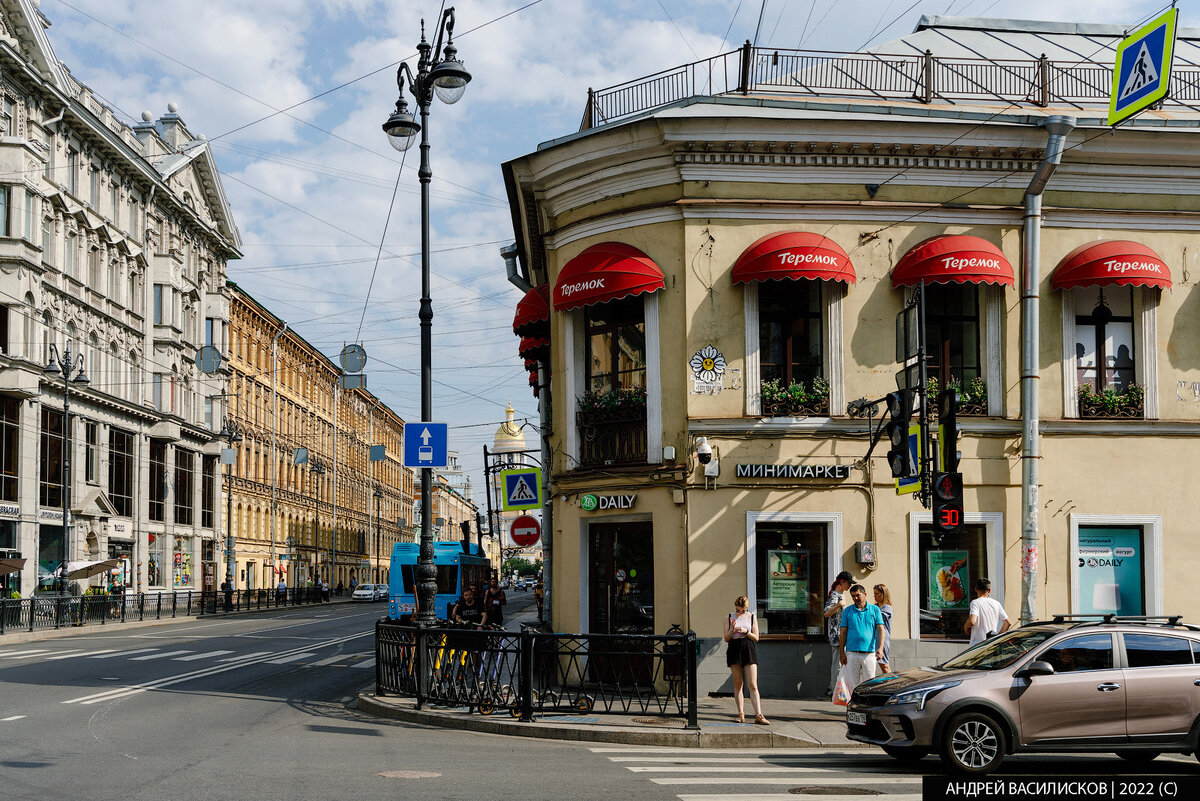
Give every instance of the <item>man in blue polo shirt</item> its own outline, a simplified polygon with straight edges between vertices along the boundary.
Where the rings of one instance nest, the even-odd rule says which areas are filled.
[[[857,583],[849,589],[854,603],[842,610],[840,628],[840,662],[843,667],[842,673],[851,691],[862,682],[876,676],[877,659],[881,658],[884,644],[884,626],[881,612],[877,606],[867,603],[866,589],[861,585]]]

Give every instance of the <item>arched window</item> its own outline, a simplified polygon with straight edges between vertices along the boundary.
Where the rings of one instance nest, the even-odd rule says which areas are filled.
[[[122,380],[122,367],[117,346],[114,342],[110,347],[109,360],[109,373],[110,379],[109,388],[109,392],[114,395],[120,397],[126,397],[126,391],[124,382]]]
[[[103,374],[102,359],[103,355],[101,351],[95,334],[88,334],[87,351],[85,358],[85,363],[88,367],[89,378],[92,382],[92,386],[98,389],[107,389]]]
[[[27,359],[31,360],[35,358],[36,329],[34,305],[35,303],[33,294],[28,292],[25,296],[25,307],[23,311],[24,322],[23,327],[23,347],[22,351]]]
[[[140,402],[142,397],[142,371],[135,351],[130,351],[129,355],[128,372],[128,399],[136,403]]]
[[[47,311],[42,314],[41,347],[41,356],[40,361],[44,364],[49,364],[50,352],[49,348],[51,341],[53,324],[50,313]]]

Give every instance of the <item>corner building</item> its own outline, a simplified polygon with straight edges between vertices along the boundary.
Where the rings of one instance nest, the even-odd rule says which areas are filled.
[[[896,670],[936,662],[962,650],[971,581],[986,575],[1012,619],[1021,617],[1023,575],[1036,576],[1033,613],[1200,614],[1190,583],[1200,564],[1189,529],[1200,508],[1181,480],[1200,464],[1200,331],[1196,324],[1200,173],[1195,146],[1200,117],[1188,100],[1200,31],[1179,32],[1175,98],[1110,132],[1104,121],[1113,65],[1103,62],[1123,33],[1115,26],[925,17],[913,33],[869,53],[819,54],[745,48],[714,60],[589,94],[583,127],[504,165],[523,277],[547,292],[553,464],[554,631],[661,633],[677,622],[702,636],[701,692],[730,686],[720,631],[736,595],[748,594],[762,629],[760,684],[765,694],[820,696],[829,682],[830,656],[821,609],[834,575],[845,569],[868,588],[884,583],[893,595],[892,656]],[[929,511],[894,487],[881,442],[868,460],[869,422],[847,415],[850,400],[881,398],[897,386],[895,319],[918,282],[925,281],[932,377],[946,370],[965,395],[959,421],[967,516],[962,534],[934,537]],[[1040,437],[1034,550],[1022,550],[1022,347],[1032,348]],[[1043,199],[1040,235],[1023,255],[1024,194],[1046,155],[1049,117],[1076,118]],[[1041,298],[1031,338],[1022,331],[1021,279],[1028,270]],[[706,466],[696,456],[701,436],[713,452]]]

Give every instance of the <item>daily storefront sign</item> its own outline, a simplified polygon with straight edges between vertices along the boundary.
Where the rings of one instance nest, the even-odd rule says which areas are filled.
[[[774,611],[800,611],[808,608],[809,577],[808,566],[808,551],[801,549],[791,550],[769,550],[767,560],[769,570],[768,579],[768,609]]]
[[[786,478],[809,479],[847,479],[850,475],[850,465],[801,463],[797,464],[736,464],[735,476],[739,478]]]
[[[636,500],[636,494],[613,495],[599,495],[590,493],[583,495],[580,499],[580,507],[585,511],[601,511],[611,509],[631,509]]]

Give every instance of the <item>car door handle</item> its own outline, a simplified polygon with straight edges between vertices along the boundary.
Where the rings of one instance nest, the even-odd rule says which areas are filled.
[[[1121,685],[1117,683],[1102,683],[1097,686],[1097,690],[1104,692],[1111,692],[1120,689]]]

